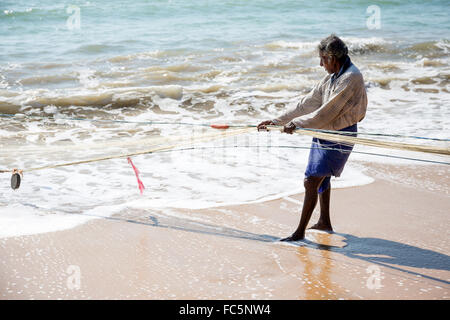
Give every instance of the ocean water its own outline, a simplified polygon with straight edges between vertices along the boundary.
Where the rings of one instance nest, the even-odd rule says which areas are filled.
[[[25,171],[31,168],[147,150],[216,132],[206,126],[189,126],[176,123],[252,125],[274,117],[295,104],[326,72],[320,67],[316,48],[319,40],[334,32],[348,44],[352,60],[365,76],[369,102],[366,118],[359,125],[359,131],[441,138],[448,138],[450,132],[449,1],[236,1],[197,0],[133,1],[19,1],[0,1],[0,149],[0,169],[20,168],[25,170],[21,188],[14,191],[10,188],[10,174],[0,174],[0,233],[2,237],[65,229],[99,216],[109,216],[122,210],[161,208],[199,208],[272,199],[302,191],[302,180],[311,138],[294,135],[257,132],[196,144],[196,149],[156,153],[132,157],[146,189],[140,195],[133,170],[124,158],[30,172]],[[411,161],[353,153],[341,178],[333,179],[333,188],[366,184],[373,180],[365,174],[367,162],[413,164]],[[443,157],[368,148],[355,146],[356,151],[448,161]],[[430,141],[404,139],[399,141],[422,144]],[[276,148],[277,146],[297,146],[305,149]],[[167,124],[149,124],[151,120]]]

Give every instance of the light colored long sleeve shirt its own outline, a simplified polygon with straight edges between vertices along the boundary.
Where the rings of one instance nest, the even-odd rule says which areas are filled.
[[[363,77],[358,68],[352,64],[346,71],[332,82],[332,73],[326,76],[305,96],[301,100],[296,107],[292,108],[277,118],[272,120],[276,125],[284,125],[290,122],[294,123],[297,127],[330,130],[339,130],[360,122],[365,116],[367,105],[367,96]]]

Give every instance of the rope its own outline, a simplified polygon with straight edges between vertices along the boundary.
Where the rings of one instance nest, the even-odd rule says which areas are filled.
[[[248,132],[249,131],[254,129],[250,128],[247,128],[245,129],[241,129],[230,131],[223,131],[219,133],[207,135],[203,135],[197,138],[191,137],[189,139],[190,141],[185,142],[171,145],[167,146],[161,146],[154,148],[138,152],[115,155],[108,156],[90,159],[70,162],[44,166],[20,170],[23,172],[29,172],[47,169],[56,168],[74,165],[83,164],[113,159],[120,158],[125,158],[133,156],[152,153],[160,151],[168,150],[185,145],[191,144],[195,142],[210,141],[219,138],[232,136]],[[0,170],[0,173],[10,173],[12,170]]]
[[[55,152],[62,152],[66,150],[84,150],[103,149],[107,147],[118,147],[136,145],[140,145],[155,146],[164,143],[178,142],[191,139],[185,135],[171,135],[173,136],[162,137],[158,137],[144,138],[138,139],[132,138],[131,140],[126,138],[121,138],[117,141],[102,141],[100,145],[100,143],[92,143],[68,144],[52,146],[53,145],[44,145],[41,147],[30,147],[26,146],[20,148],[20,154],[34,154],[39,152],[39,151],[47,153],[50,151]],[[12,153],[18,150],[18,147],[10,148],[5,148],[0,145],[0,149],[6,154],[8,153]]]
[[[209,127],[212,125],[208,123],[173,122],[155,121],[137,121],[105,119],[72,118],[53,118],[35,115],[22,115],[25,117],[48,120],[55,120],[78,121],[82,121],[102,123],[116,123],[127,124],[150,125],[174,125],[197,126]],[[358,132],[358,135],[376,136],[385,137],[416,139],[449,142],[450,139],[439,138],[418,136],[409,135],[391,134],[380,133],[362,132]],[[319,129],[312,129],[302,128],[305,130],[309,130],[315,132],[334,133],[343,135],[350,134],[342,131],[327,130]],[[255,128],[258,126],[254,125],[239,124],[237,125],[228,125],[228,127],[233,128]],[[11,118],[17,117],[15,114],[8,114],[0,113],[0,117]]]
[[[333,141],[346,144],[358,144],[375,147],[395,149],[421,152],[444,155],[450,155],[450,148],[444,148],[421,145],[382,141],[343,135],[341,131],[335,131],[340,134],[325,132],[321,130],[297,128],[294,132],[314,137]],[[184,142],[167,146],[161,146],[137,152],[115,155],[108,156],[84,160],[70,162],[27,169],[23,169],[22,172],[27,172],[73,165],[82,164],[118,158],[129,157],[137,155],[152,153],[159,151],[169,150],[177,147],[196,142],[211,140],[222,137],[226,137],[249,132],[257,126],[248,126],[244,128],[230,131],[223,131],[217,134],[203,135],[199,137],[190,137],[188,143]],[[283,126],[267,126],[268,131],[277,130],[283,131]],[[11,172],[11,170],[0,170],[1,173]],[[186,138],[182,138],[181,141],[186,140]],[[228,128],[229,126],[224,126]]]
[[[284,146],[236,146],[206,147],[192,147],[180,149],[175,149],[175,148],[203,141],[210,141],[218,138],[227,137],[249,132],[251,128],[235,130],[229,132],[224,131],[216,134],[204,135],[197,137],[192,137],[188,139],[184,138],[187,142],[175,144],[167,146],[162,146],[137,152],[103,157],[84,160],[45,166],[21,170],[21,173],[61,167],[73,165],[82,164],[112,159],[129,157],[139,155],[159,152],[178,151],[200,149],[218,149],[242,147],[253,148],[259,147],[272,148],[270,147],[279,148],[304,149],[318,149],[339,151],[345,153],[356,153],[377,156],[382,156],[390,158],[423,162],[437,164],[450,165],[450,162],[447,162],[406,157],[375,153],[358,151],[354,150],[352,151],[342,150],[341,148],[319,147]],[[10,173],[12,170],[0,170],[0,173]]]
[[[410,144],[405,143],[393,142],[382,141],[363,138],[360,138],[337,134],[328,133],[303,129],[304,128],[297,128],[294,132],[310,136],[321,139],[331,140],[331,141],[354,144],[359,144],[368,146],[392,149],[404,150],[421,152],[444,155],[450,155],[450,148],[435,147],[431,146]],[[267,129],[272,131],[275,130],[279,131],[283,131],[283,126],[267,126]]]
[[[429,140],[437,141],[448,142],[450,141],[450,139],[437,138],[429,137],[416,136],[406,135],[393,134],[375,133],[362,132],[358,132],[358,135],[377,136],[385,137],[404,138],[414,139]],[[355,133],[343,131],[328,130],[320,129],[316,129],[302,128],[305,130],[309,130],[315,132],[333,133],[337,134],[346,135],[352,135]]]
[[[199,147],[193,147],[160,151],[163,152],[187,151],[192,150],[215,149],[240,148],[271,148],[294,149],[317,149],[324,150],[339,151],[343,153],[355,153],[368,155],[375,156],[379,156],[397,159],[424,162],[433,164],[437,164],[450,165],[450,162],[437,161],[433,160],[421,159],[408,157],[396,156],[384,154],[377,153],[365,152],[354,150],[350,151],[339,148],[321,147],[308,147],[296,146],[278,145],[272,146],[262,145],[240,146],[234,145],[236,146],[221,146]]]

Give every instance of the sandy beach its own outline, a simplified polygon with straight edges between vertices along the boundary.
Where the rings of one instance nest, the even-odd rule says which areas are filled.
[[[297,225],[303,194],[261,203],[196,210],[167,209],[134,211],[125,211],[108,218],[99,218],[72,229],[56,232],[0,239],[0,299],[305,299],[450,299],[449,210],[450,204],[449,171],[446,166],[428,166],[371,165],[367,173],[376,180],[369,185],[333,190],[331,204],[334,234],[309,230],[305,241],[288,244],[280,243],[278,239],[290,234]],[[317,207],[309,224],[315,223],[318,217]]]
[[[208,300],[292,301],[296,308],[301,300],[450,300],[450,50],[448,0],[420,1],[250,1],[196,0],[138,1],[80,1],[70,2],[13,0],[0,2],[0,34],[2,41],[0,72],[0,300],[114,300],[157,300],[155,304],[184,304],[183,299],[206,304]],[[337,175],[344,160],[342,141],[356,144],[341,176],[331,181],[331,220],[334,232],[307,230],[305,240],[288,243],[279,240],[291,236],[299,224],[304,194],[303,180],[311,152],[334,154],[321,158],[320,164],[335,167],[322,172],[319,165],[313,176]],[[322,129],[357,129],[358,133],[318,147],[312,144],[310,135],[332,140]],[[282,134],[275,125],[269,132],[257,131],[258,123],[284,124],[283,115],[292,114],[285,124],[297,134]],[[308,225],[315,225],[321,213],[317,206]]]

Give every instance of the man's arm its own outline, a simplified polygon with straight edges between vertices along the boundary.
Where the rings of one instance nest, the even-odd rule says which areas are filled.
[[[310,113],[319,108],[322,104],[322,86],[324,82],[324,78],[305,96],[301,100],[296,106],[297,107],[292,108],[277,118],[271,121],[277,125],[284,125],[289,122],[293,119]]]
[[[319,129],[324,127],[342,113],[348,102],[364,85],[361,75],[355,74],[350,75],[339,83],[330,99],[309,115],[298,117],[292,121],[297,127],[308,128],[315,128]]]

